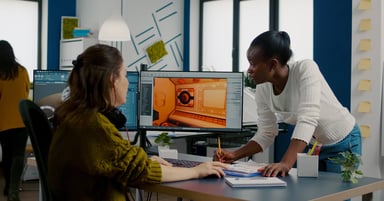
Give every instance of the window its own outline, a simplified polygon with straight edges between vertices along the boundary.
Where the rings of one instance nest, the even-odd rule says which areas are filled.
[[[283,30],[287,32],[290,36],[291,40],[291,48],[293,52],[293,59],[297,60],[304,59],[313,59],[313,0],[280,0],[279,5],[280,12],[279,13],[279,30]],[[301,12],[296,12],[299,10]]]
[[[249,65],[246,56],[246,52],[251,42],[256,36],[265,31],[272,29],[277,29],[286,31],[291,36],[291,47],[294,53],[293,59],[313,59],[313,0],[201,0],[201,16],[202,30],[200,30],[200,44],[199,70],[206,71],[239,71],[243,72],[247,70]]]
[[[246,52],[250,44],[255,37],[261,33],[269,29],[269,0],[253,0],[249,1],[240,1],[240,23],[239,46],[239,71],[242,72],[247,71],[249,64],[247,57]]]
[[[33,69],[37,69],[38,49],[38,1],[0,1],[0,23],[1,29],[0,36],[0,40],[7,40],[12,46],[14,50],[15,55],[19,63],[27,68],[31,82],[32,80]]]
[[[203,46],[201,51],[203,51],[202,57],[202,65],[203,71],[232,71],[232,38],[233,30],[232,26],[233,22],[233,0],[219,0],[217,1],[210,1],[204,2],[203,9],[203,16],[204,14],[203,23]]]

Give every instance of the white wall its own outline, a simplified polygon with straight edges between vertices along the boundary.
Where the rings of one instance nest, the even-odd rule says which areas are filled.
[[[380,149],[383,130],[382,101],[382,95],[383,91],[382,82],[383,77],[384,45],[383,38],[384,28],[383,23],[384,3],[380,0],[372,0],[372,6],[365,10],[359,9],[360,0],[353,0],[352,7],[352,45],[351,54],[352,58],[351,65],[352,70],[351,81],[351,112],[356,118],[357,122],[361,125],[365,125],[370,127],[370,132],[367,136],[363,138],[362,155],[363,164],[361,168],[365,176],[383,178],[384,172],[384,161]],[[369,101],[371,104],[371,111],[366,113],[358,111],[358,106],[361,101]],[[369,69],[365,70],[358,69],[359,60],[370,57],[371,61],[371,65]],[[362,51],[358,48],[362,39],[371,39],[371,46],[370,50]],[[360,80],[371,80],[371,89],[366,91],[358,90]],[[361,21],[365,19],[371,19],[371,28],[368,30],[360,30],[359,26]],[[374,194],[375,200],[384,200],[384,193],[378,192]]]
[[[171,70],[182,70],[183,66],[183,35],[184,6],[183,1],[177,0],[159,0],[155,1],[147,0],[123,0],[123,15],[130,30],[132,41],[128,42],[123,42],[123,47],[121,50],[125,61],[125,65],[129,67],[129,69],[134,70],[140,66],[140,62],[148,64],[151,70],[158,70],[162,69]],[[80,18],[80,27],[90,28],[94,34],[93,37],[97,37],[99,29],[104,20],[111,16],[114,13],[120,13],[121,9],[121,0],[115,0],[106,1],[102,0],[77,0],[77,16]],[[151,64],[146,53],[145,49],[158,40],[163,40],[168,54],[161,59],[157,63]]]

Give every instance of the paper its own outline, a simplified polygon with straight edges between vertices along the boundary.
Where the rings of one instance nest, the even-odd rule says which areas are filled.
[[[358,106],[358,112],[363,113],[367,113],[371,111],[371,103],[368,101],[361,101]]]
[[[276,177],[267,177],[257,176],[255,177],[246,178],[232,177],[225,177],[225,179],[226,183],[230,185],[232,187],[261,187],[280,186],[287,186],[287,183],[284,181]]]
[[[358,69],[361,70],[369,70],[371,66],[371,59],[369,58],[362,58],[364,59],[360,59],[358,66]]]
[[[358,9],[361,10],[367,10],[371,8],[371,0],[360,0]]]
[[[368,125],[360,125],[360,129],[362,136],[363,137],[365,138],[370,136],[371,130],[370,126]]]
[[[360,19],[359,30],[362,31],[367,31],[371,29],[371,19],[362,19],[361,21]]]
[[[359,50],[362,51],[369,51],[371,48],[371,40],[369,39],[361,39],[359,45]]]
[[[358,90],[361,91],[369,91],[371,88],[371,80],[361,80],[359,81]]]

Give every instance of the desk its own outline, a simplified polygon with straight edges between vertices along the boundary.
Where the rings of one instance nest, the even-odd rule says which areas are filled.
[[[233,188],[226,184],[224,179],[212,178],[200,179],[177,182],[173,182],[153,185],[146,185],[139,188],[149,191],[156,192],[189,199],[196,201],[242,201],[246,200],[255,201],[278,201],[283,200],[302,201],[307,200],[322,201],[343,200],[361,195],[368,194],[377,190],[384,189],[384,180],[375,178],[365,177],[359,180],[359,183],[355,184],[342,182],[339,174],[324,172],[319,172],[319,178],[306,178],[298,177],[293,168],[289,176],[281,178],[288,183],[286,187]],[[204,161],[210,160],[209,158],[189,155],[185,154],[179,154],[180,159]]]
[[[194,155],[207,156],[207,147],[217,147],[217,137],[221,137],[221,144],[222,148],[235,148],[239,147],[248,142],[250,138],[254,137],[254,132],[248,131],[241,131],[243,132],[226,133],[204,132],[168,132],[169,136],[173,139],[175,143],[170,147],[177,150],[181,153],[193,154]],[[157,145],[153,142],[159,134],[163,132],[160,131],[147,131],[146,136],[150,143],[154,146]],[[150,147],[146,147],[146,151],[152,154],[156,154],[157,148]]]

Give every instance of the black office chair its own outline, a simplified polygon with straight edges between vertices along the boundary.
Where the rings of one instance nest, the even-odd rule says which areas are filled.
[[[48,189],[47,178],[47,166],[49,149],[52,137],[51,128],[50,124],[46,115],[35,103],[29,100],[25,99],[20,101],[19,106],[19,110],[23,121],[29,134],[34,154],[36,158],[39,175],[43,201],[49,201],[53,200],[52,195]]]

